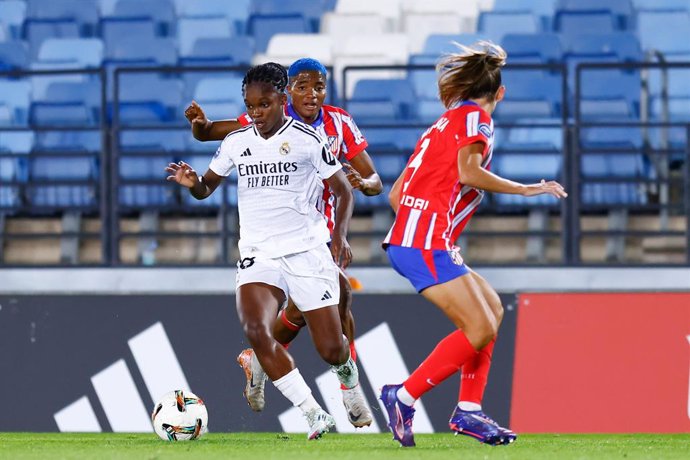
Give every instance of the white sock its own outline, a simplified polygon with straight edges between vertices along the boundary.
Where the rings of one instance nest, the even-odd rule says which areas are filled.
[[[297,368],[295,368],[287,374],[279,379],[273,382],[275,386],[295,407],[299,407],[310,398],[313,400],[309,386],[308,386]],[[314,403],[318,406],[318,404],[314,399]]]
[[[481,405],[477,403],[464,401],[459,401],[458,406],[461,410],[466,411],[481,411],[482,407]]]
[[[316,409],[321,409],[321,407],[315,399],[311,393],[310,393],[306,400],[298,406],[302,411],[305,414],[311,410]]]
[[[397,397],[401,402],[407,406],[412,407],[416,400],[415,398],[410,395],[403,385],[396,393]]]

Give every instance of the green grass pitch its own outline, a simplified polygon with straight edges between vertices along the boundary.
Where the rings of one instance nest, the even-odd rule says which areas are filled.
[[[662,435],[640,434],[618,435],[522,435],[513,445],[494,447],[483,445],[471,439],[446,433],[416,436],[417,447],[404,449],[397,446],[388,434],[372,435],[350,435],[328,434],[322,440],[308,442],[303,434],[249,433],[211,433],[196,441],[172,443],[162,441],[153,434],[86,434],[0,433],[0,459],[93,459],[97,460],[120,459],[235,459],[258,460],[275,459],[279,460],[336,459],[370,460],[387,459],[562,459],[626,459],[690,459],[690,434]]]

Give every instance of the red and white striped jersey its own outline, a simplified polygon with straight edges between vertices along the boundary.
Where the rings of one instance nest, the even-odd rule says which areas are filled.
[[[349,161],[367,148],[368,144],[350,114],[338,107],[323,104],[320,116],[311,125],[323,139],[327,141],[331,152],[341,162],[345,160]],[[317,204],[317,208],[326,218],[329,230],[333,231],[335,219],[335,197],[329,189],[328,184],[324,181],[324,187],[321,199]],[[285,113],[299,121],[302,121],[301,117],[297,114],[291,104],[286,104]],[[244,126],[252,123],[252,119],[245,112],[237,120]]]
[[[459,179],[458,152],[460,148],[475,143],[484,143],[482,167],[490,169],[493,146],[493,122],[490,116],[474,102],[464,102],[457,107],[446,112],[423,134],[407,164],[401,191],[398,211],[393,225],[384,241],[384,245],[393,245],[423,249],[438,249],[451,250],[454,243],[482,200],[484,192],[461,183]]]

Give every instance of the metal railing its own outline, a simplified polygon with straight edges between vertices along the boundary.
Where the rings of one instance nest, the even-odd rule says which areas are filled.
[[[601,128],[631,126],[649,130],[661,127],[690,130],[690,123],[663,121],[588,121],[580,111],[582,74],[590,69],[624,69],[629,70],[690,68],[690,63],[581,63],[576,68],[574,104],[571,115],[566,66],[559,64],[547,65],[525,64],[509,66],[507,71],[540,70],[559,75],[561,82],[561,109],[556,123],[540,125],[562,130],[561,170],[558,179],[562,181],[570,193],[569,198],[556,206],[505,207],[489,198],[478,213],[485,215],[500,214],[504,212],[526,215],[537,209],[560,221],[560,230],[551,230],[547,227],[522,230],[481,231],[470,228],[463,234],[464,238],[503,238],[516,237],[559,240],[561,256],[556,265],[582,264],[581,242],[590,237],[629,237],[664,236],[685,237],[685,264],[690,263],[690,174],[688,166],[690,155],[690,141],[684,144],[682,177],[662,177],[640,178],[605,177],[593,178],[582,176],[581,159],[590,154],[580,141],[583,130],[593,127]],[[221,200],[209,206],[189,206],[182,197],[182,190],[164,182],[164,173],[146,178],[122,177],[121,160],[130,158],[171,158],[176,160],[199,156],[210,157],[212,152],[192,152],[186,147],[179,151],[165,150],[140,152],[123,150],[119,142],[121,134],[133,129],[143,131],[164,130],[189,133],[189,124],[180,115],[171,122],[128,125],[121,122],[120,111],[121,78],[125,75],[159,74],[174,75],[194,73],[243,73],[247,67],[142,67],[115,69],[113,82],[112,121],[108,117],[109,102],[105,70],[6,72],[0,73],[0,77],[24,78],[36,75],[67,74],[98,75],[102,84],[99,126],[85,128],[34,126],[0,127],[0,131],[89,130],[100,130],[102,138],[98,183],[98,207],[92,211],[101,224],[100,232],[71,231],[22,234],[0,233],[0,239],[71,238],[100,238],[102,252],[100,265],[118,265],[132,263],[123,261],[121,253],[121,241],[128,239],[214,239],[218,244],[218,256],[213,264],[231,266],[233,241],[239,236],[229,184],[220,188]],[[596,207],[583,201],[581,191],[587,185],[607,182],[646,184],[656,188],[683,186],[683,200],[673,203],[615,206],[604,204]],[[658,232],[612,228],[607,230],[584,230],[581,225],[582,215],[598,215],[621,208],[641,213],[659,212],[663,222],[663,212],[685,215],[686,231],[663,228]],[[218,229],[210,231],[164,231],[154,228],[132,231],[122,229],[122,219],[128,216],[137,217],[148,211],[176,218],[190,215],[218,219]],[[167,205],[127,206],[119,195],[124,187],[148,187],[170,187],[171,199]],[[347,89],[348,75],[353,72],[392,70],[402,72],[434,69],[429,65],[399,66],[352,66],[342,69],[342,87]],[[379,128],[422,130],[429,124],[414,120],[399,120],[394,123],[359,123],[363,132]],[[38,211],[63,212],[65,207],[39,209],[26,200],[16,206],[1,208],[0,215],[35,215]],[[358,201],[356,212],[364,213],[379,212],[392,218],[386,199],[380,198]],[[648,157],[668,158],[670,154],[679,154],[678,150],[652,149],[647,141],[640,152]],[[44,181],[16,179],[2,182],[0,186],[27,188],[44,185]],[[380,228],[370,231],[352,232],[351,237],[381,239],[386,231]],[[407,151],[378,151],[370,146],[369,152],[374,159],[388,155],[410,155],[411,145]],[[497,120],[497,130],[524,128],[525,124],[514,120]],[[626,155],[630,150],[596,149],[595,154]],[[541,154],[552,153],[511,148],[510,154]],[[79,185],[73,181],[45,181],[49,185]],[[17,158],[18,154],[0,153],[0,158]],[[396,178],[392,175],[383,179],[388,187]],[[36,150],[29,156],[55,155]],[[340,104],[346,109],[349,101],[346,96]],[[501,155],[501,145],[496,146],[497,155]],[[136,263],[151,263],[143,258]],[[85,211],[77,206],[74,211]]]

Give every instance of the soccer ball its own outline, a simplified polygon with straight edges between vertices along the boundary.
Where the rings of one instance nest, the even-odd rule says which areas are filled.
[[[169,441],[185,441],[198,439],[207,431],[208,413],[203,400],[189,391],[177,390],[165,394],[155,406],[151,416],[154,430],[161,439]]]

